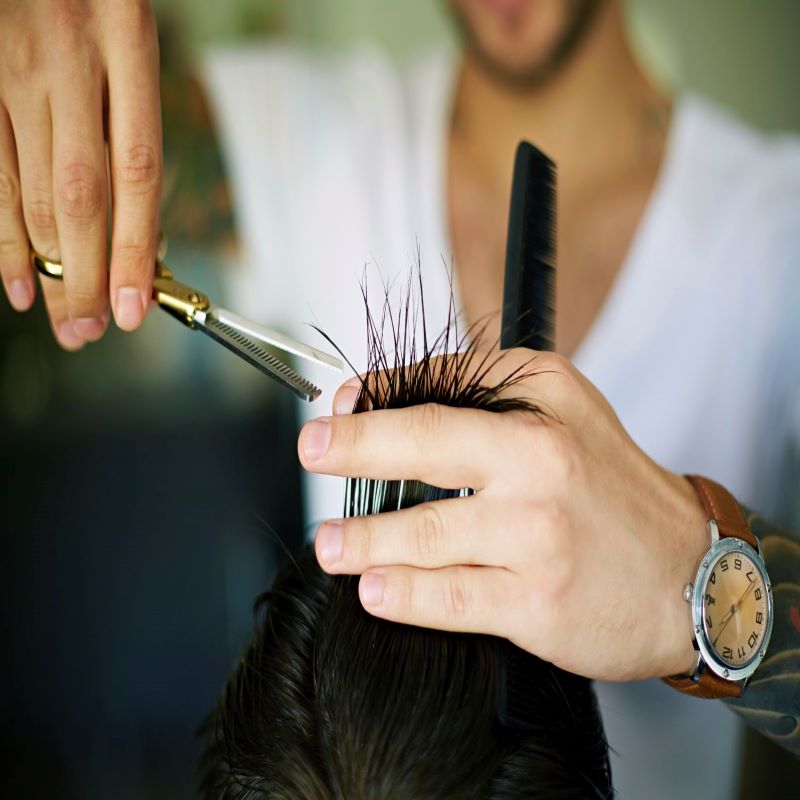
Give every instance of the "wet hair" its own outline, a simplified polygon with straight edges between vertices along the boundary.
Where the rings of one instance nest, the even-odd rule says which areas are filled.
[[[505,685],[502,641],[490,636],[433,631],[381,620],[364,612],[358,597],[358,577],[326,575],[317,564],[312,547],[306,547],[257,601],[258,626],[205,728],[208,740],[202,762],[202,796],[227,800],[510,800],[514,798],[609,798],[613,796],[606,742],[591,682],[529,655],[531,691],[526,699],[526,725],[509,726],[500,713]],[[369,379],[364,379],[354,411],[434,402],[504,412],[544,413],[533,401],[507,394],[509,389],[535,370],[535,361],[494,385],[486,385],[487,371],[502,354],[480,355],[480,327],[459,336],[452,304],[444,333],[428,343],[422,299],[420,316],[409,294],[394,316],[388,299],[379,323],[367,310]],[[348,484],[348,508],[351,513],[398,508],[398,482],[361,482]],[[447,493],[416,483],[402,506]],[[395,368],[413,362],[416,366],[405,372]],[[432,358],[440,354],[439,369],[432,369]]]

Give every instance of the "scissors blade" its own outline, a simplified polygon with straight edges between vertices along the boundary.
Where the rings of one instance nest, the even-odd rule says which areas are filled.
[[[215,317],[213,313],[195,313],[194,324],[207,335],[221,344],[267,375],[275,379],[302,399],[310,402],[316,399],[322,392],[318,387],[295,372],[277,357],[268,352],[244,333]]]
[[[215,306],[209,313],[219,321],[250,336],[291,354],[305,359],[317,364],[342,372],[344,367],[342,361],[309,345],[300,342],[271,329],[241,317],[230,311]]]

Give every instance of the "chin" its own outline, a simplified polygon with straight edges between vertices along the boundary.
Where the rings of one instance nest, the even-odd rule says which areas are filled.
[[[449,6],[465,36],[469,49],[493,72],[517,83],[536,83],[539,77],[550,73],[555,63],[582,38],[593,12],[602,0],[448,0]]]

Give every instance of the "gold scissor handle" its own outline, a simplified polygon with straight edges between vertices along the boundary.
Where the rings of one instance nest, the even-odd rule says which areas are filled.
[[[208,297],[194,288],[174,280],[171,270],[162,262],[156,261],[156,274],[154,280],[152,297],[166,311],[191,328],[195,328],[194,317],[196,312],[208,310],[211,305]]]
[[[161,261],[166,251],[165,240],[162,236],[159,242],[158,258],[156,262],[152,298],[166,311],[189,327],[194,328],[194,316],[196,312],[209,310],[211,304],[207,296],[194,288],[176,281],[171,270]],[[35,269],[41,274],[54,279],[63,280],[63,267],[61,263],[44,257],[32,248],[30,250],[31,261]]]

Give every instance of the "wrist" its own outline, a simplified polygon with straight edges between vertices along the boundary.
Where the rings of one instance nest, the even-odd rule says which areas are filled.
[[[687,675],[693,673],[697,663],[697,651],[694,646],[694,634],[691,609],[684,596],[684,590],[687,584],[693,584],[698,568],[710,545],[706,514],[695,490],[687,478],[675,474],[676,504],[672,534],[674,538],[676,560],[673,568],[669,573],[666,603],[668,608],[669,631],[665,634],[669,644],[662,667],[661,676],[676,675]]]

